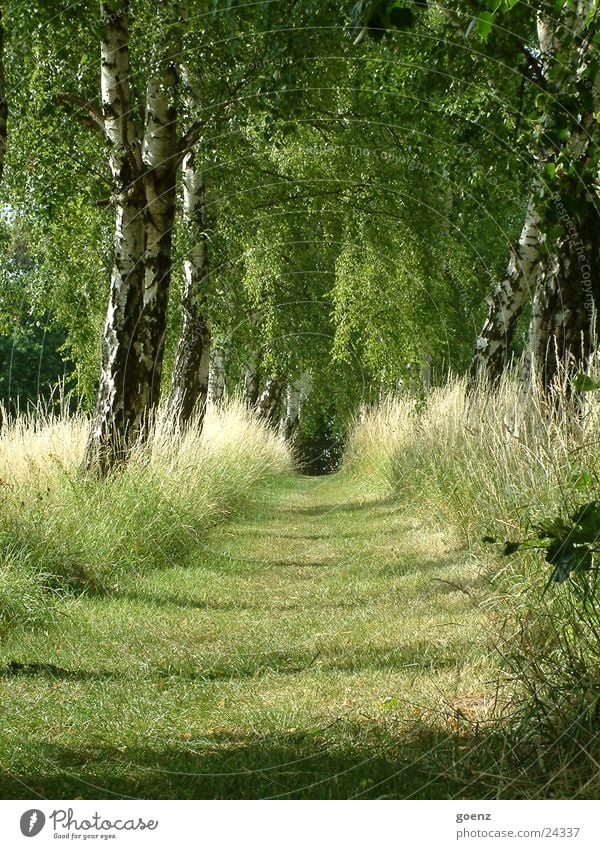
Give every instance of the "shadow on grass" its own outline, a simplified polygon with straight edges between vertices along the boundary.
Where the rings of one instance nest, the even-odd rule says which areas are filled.
[[[125,672],[110,669],[100,670],[67,669],[51,663],[24,663],[13,660],[0,669],[0,678],[35,677],[71,682],[130,681],[133,688],[139,680],[171,678],[195,682],[224,681],[241,681],[274,674],[287,676],[300,675],[308,671],[357,673],[370,670],[397,672],[431,671],[456,667],[469,655],[470,643],[457,640],[433,651],[428,641],[420,640],[400,647],[361,646],[352,651],[338,651],[334,648],[268,651],[221,658],[208,658],[205,666],[192,661],[177,661],[148,664],[145,672],[140,673],[139,668]]]
[[[151,739],[143,745],[92,745],[73,748],[42,740],[29,740],[19,748],[18,763],[7,769],[8,760],[2,752],[3,767],[0,771],[0,797],[6,799],[36,798],[69,799],[129,798],[136,799],[461,799],[599,798],[600,782],[592,773],[592,764],[579,759],[570,763],[570,776],[552,775],[536,766],[535,759],[508,752],[505,739],[500,734],[471,729],[461,732],[432,729],[417,722],[409,727],[390,724],[385,730],[375,730],[340,719],[326,727],[303,733],[260,735],[237,735],[218,732],[154,747]]]
[[[336,531],[326,534],[292,534],[278,533],[275,529],[273,533],[279,539],[295,540],[299,542],[306,540],[314,540],[335,541],[341,539],[375,539],[381,536],[400,536],[408,530],[413,528],[409,528],[405,527],[381,528],[376,527],[367,532],[359,532],[339,533]]]
[[[317,602],[308,602],[303,599],[295,603],[291,602],[277,603],[268,598],[262,603],[252,603],[240,601],[222,602],[206,600],[197,600],[175,595],[158,595],[141,592],[119,592],[114,598],[122,599],[141,604],[146,604],[156,607],[188,609],[193,610],[222,612],[255,610],[260,611],[267,610],[281,612],[310,609],[318,610],[359,609],[365,606],[365,602],[361,599],[353,601],[340,600]]]
[[[20,755],[27,768],[0,771],[0,796],[5,799],[41,797],[62,799],[67,798],[247,799],[281,798],[304,799],[393,798],[484,798],[492,795],[491,787],[480,777],[481,740],[474,738],[467,742],[451,734],[422,733],[410,742],[398,733],[365,739],[365,730],[339,720],[329,732],[252,737],[218,734],[165,747],[148,745],[129,747],[95,746],[72,748],[41,740],[29,742]]]
[[[110,670],[91,671],[78,669],[66,669],[51,663],[44,663],[36,662],[26,663],[12,660],[0,669],[0,678],[27,677],[43,677],[65,681],[82,682],[88,682],[112,680],[122,677],[118,672]]]
[[[304,507],[296,505],[289,507],[281,507],[276,510],[277,514],[296,515],[300,517],[318,517],[335,513],[352,513],[370,511],[376,511],[384,509],[387,514],[391,512],[405,512],[405,508],[400,504],[397,498],[393,497],[360,501],[354,501],[338,503],[320,503],[316,505],[308,507]]]

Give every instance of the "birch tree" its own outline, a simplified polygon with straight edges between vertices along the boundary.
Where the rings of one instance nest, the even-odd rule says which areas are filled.
[[[542,69],[547,83],[545,95],[545,117],[541,137],[550,154],[544,166],[546,188],[542,212],[549,251],[543,262],[534,301],[529,336],[529,362],[531,378],[548,391],[557,379],[567,379],[581,369],[586,369],[597,346],[597,313],[600,300],[600,217],[597,192],[598,150],[599,65],[597,51],[599,10],[595,0],[580,0],[574,3],[564,3],[557,18],[554,8],[542,7],[538,12],[537,21]]]
[[[489,312],[477,341],[470,376],[497,379],[506,363],[515,325],[524,307],[533,300],[526,361],[527,376],[548,391],[560,372],[564,376],[586,367],[597,343],[596,316],[600,285],[598,281],[600,230],[595,183],[598,164],[597,146],[598,62],[596,55],[597,3],[593,0],[579,0],[573,3],[541,4],[535,12],[536,49],[521,46],[530,64],[531,78],[539,92],[536,98],[537,116],[531,127],[529,154],[537,188],[530,201],[520,238],[512,250],[506,273],[488,299]],[[486,12],[490,31],[494,15]],[[503,4],[509,12],[514,4]]]
[[[181,34],[180,28],[171,21],[162,21],[163,29],[158,36],[166,43],[153,61],[154,66],[147,82],[145,117],[145,127],[142,144],[142,158],[144,169],[144,187],[146,200],[144,215],[146,247],[144,257],[144,289],[143,310],[139,329],[140,346],[152,359],[152,368],[149,375],[148,409],[153,414],[159,405],[172,264],[172,248],[176,206],[176,181],[180,160],[177,127],[177,100],[179,80],[179,70],[176,58],[176,36]]]
[[[8,105],[6,95],[6,86],[4,64],[4,41],[3,10],[0,5],[0,183],[2,182],[7,140]],[[0,431],[2,430],[4,413],[0,404]]]
[[[509,360],[510,348],[517,322],[535,290],[539,273],[541,252],[539,224],[539,217],[533,197],[529,202],[523,227],[518,241],[510,247],[510,258],[504,275],[487,299],[488,311],[484,324],[476,342],[475,353],[471,364],[470,375],[472,380],[484,379],[492,383],[497,381]]]
[[[95,414],[85,453],[85,468],[104,474],[126,457],[131,446],[146,434],[148,425],[150,380],[153,366],[153,352],[142,347],[139,332],[144,303],[145,198],[142,154],[139,131],[134,122],[135,112],[130,87],[128,0],[124,0],[122,13],[105,3],[101,4],[102,23],[101,32],[101,111],[90,105],[86,108],[105,134],[110,146],[109,162],[113,183],[113,202],[115,210],[114,257],[110,283],[109,300],[102,341],[101,368]]]
[[[182,325],[177,345],[166,407],[166,415],[172,427],[184,427],[195,414],[197,424],[201,426],[208,395],[210,355],[210,330],[203,311],[209,277],[209,266],[204,177],[201,169],[197,163],[197,152],[192,149],[186,153],[183,163],[184,223],[190,246],[184,262],[184,285],[182,297]]]
[[[129,51],[129,1],[119,9],[102,2],[101,53],[101,84],[102,106],[100,110],[91,103],[79,103],[105,134],[110,146],[109,160],[113,183],[112,203],[115,209],[114,257],[107,313],[103,331],[101,368],[95,413],[85,453],[85,467],[102,475],[126,459],[133,444],[147,438],[152,418],[159,401],[171,265],[172,234],[175,212],[175,188],[179,149],[176,131],[177,70],[173,59],[172,30],[163,54],[155,59],[156,66],[148,76],[143,130],[135,123],[136,105],[131,93]],[[62,99],[77,103],[77,98],[67,95]]]
[[[3,20],[3,10],[0,5],[0,183],[3,177],[7,138],[8,106],[6,91],[6,86],[4,62],[4,44],[5,36]]]

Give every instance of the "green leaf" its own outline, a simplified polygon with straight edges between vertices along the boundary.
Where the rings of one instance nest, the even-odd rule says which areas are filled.
[[[595,391],[600,389],[600,383],[597,383],[584,373],[580,373],[573,379],[572,384],[574,389],[585,392],[590,391]]]
[[[573,485],[577,491],[582,492],[586,490],[590,487],[592,483],[592,479],[591,475],[587,472],[583,472],[574,480]]]
[[[546,561],[555,567],[551,576],[553,581],[559,583],[563,583],[569,578],[570,574],[577,566],[579,553],[572,543],[562,539],[555,539],[548,548],[546,554]]]
[[[588,547],[583,547],[578,550],[579,554],[579,558],[576,566],[575,571],[579,572],[584,571],[588,571],[592,568],[593,564],[593,554]]]
[[[527,540],[526,540],[521,543],[521,550],[525,550],[546,549],[548,545],[547,539],[537,538],[532,538]]]
[[[573,523],[581,525],[584,522],[591,520],[597,522],[600,528],[600,509],[596,501],[592,501],[578,507],[576,509],[570,518]]]
[[[591,502],[582,506],[573,514],[572,520],[575,526],[570,534],[570,538],[577,543],[593,543],[597,542],[600,535],[600,506],[595,502]]]
[[[558,539],[567,537],[572,527],[559,517],[554,519],[542,521],[537,527],[541,537]]]
[[[405,29],[412,28],[415,23],[415,15],[411,8],[405,7],[395,7],[390,11],[389,16],[390,23],[395,27],[399,29]]]
[[[479,14],[477,18],[477,31],[482,40],[486,41],[492,30],[494,23],[494,14],[486,11]]]

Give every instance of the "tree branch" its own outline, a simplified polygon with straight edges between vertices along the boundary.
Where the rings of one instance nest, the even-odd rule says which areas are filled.
[[[541,63],[537,57],[533,55],[527,47],[523,44],[521,44],[519,49],[527,59],[528,65],[532,72],[532,78],[534,82],[537,82],[541,89],[547,89],[547,80],[543,72]]]
[[[78,116],[82,125],[101,131],[106,138],[104,118],[100,107],[92,101],[87,101],[83,98],[77,95],[65,92],[61,92],[56,95],[56,101],[64,105],[77,107],[85,114]]]

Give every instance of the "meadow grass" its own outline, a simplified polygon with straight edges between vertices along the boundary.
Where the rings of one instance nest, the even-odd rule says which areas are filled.
[[[498,396],[466,399],[459,382],[433,393],[425,406],[399,398],[370,413],[354,430],[343,471],[321,479],[292,475],[288,453],[276,439],[237,409],[211,415],[201,441],[191,434],[174,444],[159,434],[149,454],[135,458],[127,471],[103,484],[83,480],[76,471],[86,430],[76,419],[34,429],[15,425],[1,440],[0,456],[7,493],[1,519],[5,556],[16,577],[31,582],[29,610],[8,604],[0,660],[3,721],[0,736],[0,795],[9,798],[463,798],[598,797],[594,717],[588,712],[594,692],[591,632],[572,637],[583,627],[575,609],[558,610],[566,595],[540,593],[548,571],[537,554],[505,561],[496,547],[479,542],[483,533],[510,539],[542,513],[560,511],[595,488],[595,452],[581,423],[549,418],[545,410],[524,405],[509,385]],[[555,674],[555,711],[546,712],[551,673],[566,656],[556,613],[560,613],[581,664],[577,679]],[[41,575],[41,614],[53,597],[53,615],[34,624]],[[567,699],[573,691],[588,710],[586,716]],[[586,732],[573,735],[573,715]]]
[[[424,404],[408,397],[390,399],[366,415],[354,431],[346,456],[346,470],[358,477],[371,476],[430,526],[456,532],[490,583],[489,611],[494,616],[504,711],[498,714],[497,727],[522,767],[529,762],[533,774],[530,794],[535,795],[539,780],[558,784],[564,794],[599,794],[600,726],[600,617],[596,587],[597,569],[562,584],[551,583],[552,568],[540,551],[521,551],[513,557],[501,557],[504,542],[540,536],[539,525],[557,518],[567,521],[577,508],[599,497],[599,443],[600,407],[591,395],[569,400],[559,388],[551,399],[527,391],[509,375],[493,392],[483,386],[470,391],[463,379],[433,390]],[[485,538],[498,539],[498,545],[485,544]]]
[[[181,435],[166,433],[159,423],[150,444],[135,451],[128,465],[104,482],[84,475],[80,467],[90,423],[84,415],[19,417],[5,428],[0,438],[0,538],[2,549],[3,594],[0,598],[0,622],[8,627],[20,620],[27,624],[52,612],[51,600],[70,591],[100,593],[117,591],[123,577],[182,562],[208,528],[232,514],[255,484],[291,469],[291,458],[285,446],[265,427],[248,415],[240,405],[232,404],[225,408],[209,410],[200,438],[194,425]],[[18,600],[29,599],[25,607]]]
[[[0,738],[1,791],[4,796],[210,798],[424,798],[480,795],[489,784],[479,779],[479,729],[493,713],[493,661],[487,643],[485,588],[474,565],[450,533],[426,532],[406,510],[376,491],[339,475],[327,478],[282,477],[257,492],[231,522],[214,528],[184,561],[123,580],[111,595],[83,595],[72,601],[60,622],[47,629],[10,635],[2,649],[3,732]]]

